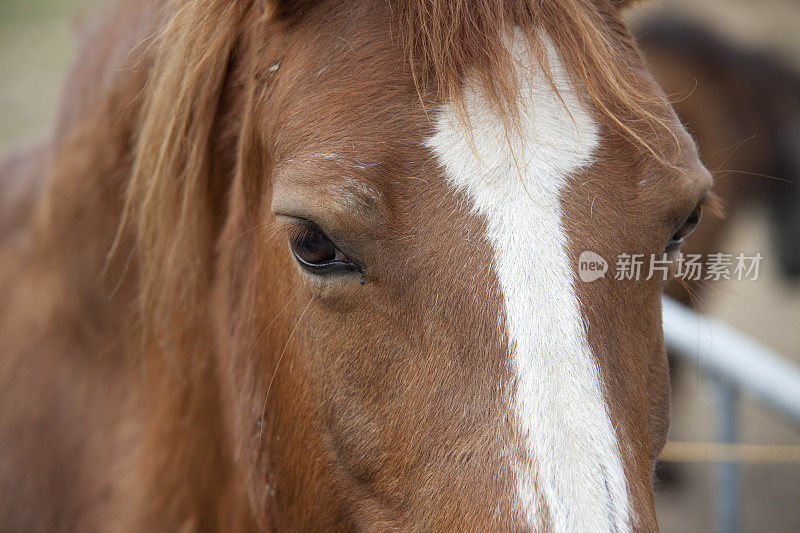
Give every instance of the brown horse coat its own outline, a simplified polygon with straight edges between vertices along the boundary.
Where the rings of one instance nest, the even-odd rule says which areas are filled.
[[[127,0],[113,6],[88,36],[66,85],[55,133],[43,147],[3,167],[0,240],[0,520],[10,530],[121,530],[560,529],[595,523],[611,529],[656,529],[651,481],[652,467],[667,436],[668,387],[660,321],[660,281],[575,285],[572,263],[587,248],[611,257],[622,252],[662,253],[707,192],[708,179],[693,146],[645,69],[612,1],[386,2],[213,0],[162,2]],[[506,132],[509,143],[468,148],[469,133],[454,139],[467,161],[480,151],[522,174],[535,159],[512,149],[520,125],[534,113],[520,95],[519,56],[548,92],[540,104],[554,122],[541,144],[557,161],[542,165],[558,188],[534,181],[542,220],[522,226],[512,212],[486,217],[465,190],[483,184],[448,155],[447,137],[482,112]],[[312,227],[354,260],[339,278],[310,274],[289,251]],[[574,143],[578,164],[558,175],[562,145],[548,145],[551,133]],[[518,250],[513,236],[496,235],[505,219],[533,246]],[[508,48],[510,23],[519,27],[521,57]],[[553,259],[542,266],[514,270],[530,254]],[[503,303],[521,300],[537,321]],[[549,369],[538,374],[519,369],[530,361]],[[571,129],[585,123],[592,143]]]

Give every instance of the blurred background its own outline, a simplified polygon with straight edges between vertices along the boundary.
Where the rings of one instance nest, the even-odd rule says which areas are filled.
[[[636,31],[657,77],[698,142],[702,156],[717,178],[717,190],[727,204],[727,216],[723,222],[708,215],[689,250],[699,253],[760,253],[764,256],[758,281],[722,281],[669,289],[675,298],[753,338],[796,364],[800,364],[800,101],[800,0],[666,0],[638,4],[626,16]],[[736,440],[749,452],[736,454],[735,471],[739,489],[735,520],[726,524],[718,514],[720,496],[719,465],[732,458],[699,443],[719,442],[718,383],[704,372],[702,363],[690,359],[675,362],[673,373],[673,414],[670,441],[656,483],[657,507],[663,532],[734,531],[737,521],[740,531],[800,532],[800,426],[740,390],[735,399]],[[44,137],[53,121],[61,83],[75,52],[82,22],[100,0],[0,0],[0,155]]]
[[[728,206],[726,220],[716,220],[707,212],[701,228],[687,246],[689,253],[761,253],[764,258],[759,281],[720,281],[691,286],[692,298],[683,287],[671,287],[670,295],[752,337],[794,363],[800,365],[800,185],[800,2],[791,0],[666,0],[656,3],[642,2],[627,15],[657,78],[674,103],[679,114],[697,140],[703,160],[715,176],[715,189]],[[719,386],[704,370],[701,359],[673,363],[673,386],[671,443],[690,443],[675,449],[675,460],[659,467],[656,494],[660,523],[664,532],[737,531],[759,532],[800,532],[800,426],[742,391],[733,402],[737,441],[754,453],[737,459],[738,497],[734,520],[719,516],[719,507],[727,489],[737,490],[719,476],[725,454],[710,452],[698,443],[720,442],[721,408]]]

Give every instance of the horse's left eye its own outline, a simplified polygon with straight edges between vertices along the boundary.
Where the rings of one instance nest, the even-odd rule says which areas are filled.
[[[689,236],[697,227],[700,221],[702,213],[702,202],[701,202],[679,228],[672,237],[667,245],[666,252],[668,253],[675,252],[679,249],[685,238]]]
[[[291,238],[290,243],[294,256],[303,267],[314,273],[320,274],[338,269],[352,270],[355,266],[335,245],[328,236],[315,226],[309,226],[301,229],[299,233]]]

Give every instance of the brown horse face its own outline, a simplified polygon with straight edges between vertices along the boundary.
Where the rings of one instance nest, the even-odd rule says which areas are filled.
[[[654,162],[626,140],[600,126],[583,104],[553,46],[547,52],[554,83],[549,83],[519,32],[509,34],[518,84],[519,123],[510,128],[471,79],[464,80],[462,108],[446,102],[424,110],[400,48],[387,37],[389,12],[309,7],[301,21],[275,27],[253,128],[271,167],[256,231],[250,231],[251,251],[229,264],[251,272],[227,290],[238,320],[253,323],[235,330],[240,339],[223,362],[229,378],[237,453],[257,513],[276,524],[353,525],[367,528],[444,529],[527,527],[595,531],[655,528],[651,482],[652,465],[665,439],[668,414],[668,386],[660,317],[661,280],[615,281],[611,273],[593,282],[580,282],[576,261],[583,251],[595,252],[613,265],[620,254],[662,254],[703,197],[710,182],[677,119],[671,125],[681,147],[670,152],[675,169]],[[229,229],[229,237],[252,229],[251,221]],[[640,83],[653,85],[643,70]]]

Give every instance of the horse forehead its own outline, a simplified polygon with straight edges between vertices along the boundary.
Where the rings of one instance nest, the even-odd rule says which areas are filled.
[[[560,196],[570,177],[592,167],[600,141],[600,127],[583,105],[580,96],[575,90],[553,44],[545,37],[548,74],[539,66],[535,54],[529,50],[526,39],[518,29],[509,40],[516,66],[518,120],[513,124],[500,115],[497,106],[485,98],[483,89],[471,79],[465,82],[463,111],[452,105],[445,106],[438,118],[434,135],[426,139],[425,143],[445,170],[448,182],[461,193],[472,198],[473,211],[506,211],[506,203],[521,208],[522,212],[561,213]],[[496,204],[491,202],[492,196],[503,197],[504,203]]]
[[[436,132],[425,142],[444,170],[448,184],[466,199],[471,211],[485,222],[487,240],[493,248],[493,267],[503,294],[502,323],[515,376],[514,392],[508,406],[516,423],[515,435],[523,450],[510,462],[516,478],[516,500],[531,526],[538,529],[604,531],[629,529],[630,517],[627,483],[614,427],[611,421],[596,360],[587,339],[580,303],[575,292],[561,195],[574,175],[591,166],[600,142],[600,129],[582,103],[553,47],[548,45],[550,81],[527,48],[527,41],[518,31],[510,41],[517,67],[519,126],[510,130],[478,85],[467,80],[464,90],[465,121],[458,106],[446,105],[437,119]],[[541,517],[546,515],[551,523],[540,524]]]

